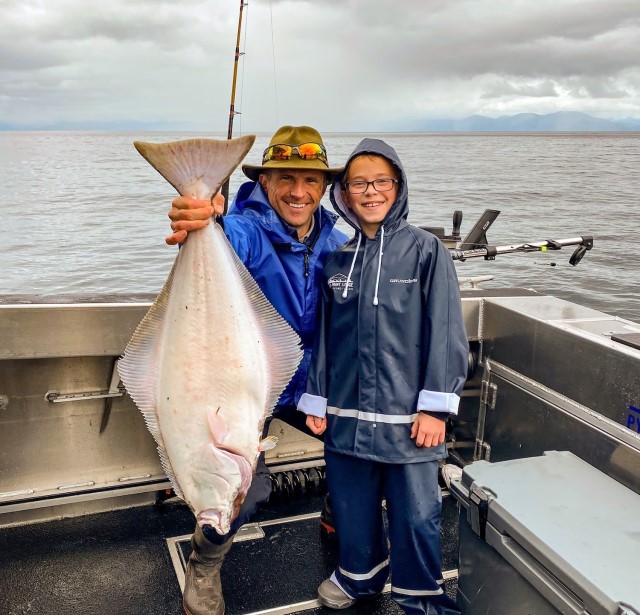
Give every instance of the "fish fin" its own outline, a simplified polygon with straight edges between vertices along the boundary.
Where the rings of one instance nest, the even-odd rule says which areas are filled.
[[[237,464],[241,479],[239,491],[243,492],[247,492],[251,484],[253,476],[253,470],[251,464],[243,456],[227,450],[221,450],[220,452]]]
[[[185,501],[185,498],[167,454],[165,447],[158,446],[157,448],[162,468],[170,482],[176,495]]]
[[[218,446],[222,445],[229,434],[229,429],[224,419],[219,412],[220,408],[215,409],[217,410],[211,409],[207,412],[207,417],[210,431],[214,441]]]
[[[298,335],[276,310],[269,301],[233,249],[220,227],[216,226],[214,230],[222,235],[230,258],[236,267],[253,311],[267,344],[266,353],[269,358],[270,377],[270,386],[265,409],[265,416],[270,416],[281,394],[294,375],[303,356],[301,341]]]
[[[158,348],[161,338],[168,303],[177,263],[177,258],[163,288],[153,304],[136,329],[125,349],[124,355],[117,363],[120,377],[128,393],[142,413],[147,427],[157,443],[160,451],[164,452],[165,446],[158,423],[156,392],[158,363],[157,365]]]
[[[182,196],[190,196],[202,199],[210,199],[231,175],[250,150],[255,140],[255,135],[245,135],[238,138],[226,140],[202,139],[190,139],[165,143],[149,143],[135,140],[134,147]]]
[[[277,445],[278,439],[276,436],[269,436],[260,441],[259,445],[258,450],[262,452],[274,449]]]

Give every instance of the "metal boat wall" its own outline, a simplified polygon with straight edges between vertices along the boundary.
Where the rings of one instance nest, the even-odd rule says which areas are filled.
[[[640,325],[560,299],[543,295],[492,297],[485,294],[478,305],[478,327],[480,375],[480,400],[477,417],[473,420],[476,430],[474,458],[496,461],[535,456],[550,450],[570,451],[640,494],[640,338]]]
[[[90,303],[86,297],[63,297],[46,304],[41,297],[0,297],[0,526],[70,516],[151,503],[166,495],[171,486],[163,473],[154,442],[145,425],[141,414],[123,388],[115,366],[131,336],[153,301],[152,296],[94,297]],[[271,433],[279,437],[280,445],[268,455],[268,463],[275,471],[290,467],[303,468],[323,464],[321,443],[278,421],[273,421]]]
[[[170,487],[160,467],[154,443],[136,407],[123,390],[114,365],[152,301],[151,297],[107,297],[64,303],[43,303],[41,298],[0,297],[0,526],[152,503]],[[459,414],[450,431],[450,453],[464,463],[474,459],[499,460],[536,456],[547,450],[568,450],[640,493],[640,349],[611,338],[638,335],[640,326],[566,301],[520,289],[463,290],[463,309],[470,346],[469,378],[464,390]],[[323,466],[321,443],[275,420],[271,431],[280,438],[278,446],[266,458],[283,489],[289,489],[297,471]]]

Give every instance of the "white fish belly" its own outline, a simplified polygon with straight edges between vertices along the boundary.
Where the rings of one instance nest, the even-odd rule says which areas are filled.
[[[230,485],[221,489],[219,476],[208,477],[202,470],[201,456],[213,440],[216,446],[243,456],[254,469],[264,420],[271,409],[266,408],[270,384],[269,368],[266,344],[235,266],[229,255],[230,248],[220,229],[212,226],[192,234],[180,251],[164,322],[157,376],[157,416],[166,450],[180,488],[186,500],[195,511],[218,507],[226,499],[235,497],[241,481],[238,473],[223,477]],[[215,418],[213,434],[210,418]]]

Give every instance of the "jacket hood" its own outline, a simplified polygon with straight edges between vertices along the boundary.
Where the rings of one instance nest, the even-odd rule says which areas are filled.
[[[276,212],[269,203],[265,193],[261,186],[258,182],[246,182],[241,185],[229,210],[228,214],[238,214],[250,217],[256,219],[267,232],[271,231],[282,235],[286,230],[281,220]]]
[[[396,222],[402,219],[406,219],[408,215],[408,192],[407,179],[403,166],[395,149],[382,140],[373,138],[364,138],[356,147],[346,161],[344,170],[336,176],[330,189],[330,199],[335,210],[347,223],[359,232],[361,231],[360,225],[353,211],[349,209],[342,197],[342,184],[345,178],[352,160],[356,157],[363,154],[370,154],[382,156],[394,165],[398,172],[399,180],[398,194],[395,202],[381,224],[387,233],[394,227]]]

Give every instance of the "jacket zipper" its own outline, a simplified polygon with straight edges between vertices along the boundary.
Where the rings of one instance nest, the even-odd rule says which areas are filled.
[[[305,278],[309,278],[309,266],[310,256],[313,252],[313,249],[318,240],[320,236],[321,232],[319,232],[311,245],[305,245],[307,249],[304,255],[304,274]]]
[[[308,248],[304,255],[304,274],[305,278],[308,278],[309,274],[309,257],[310,249]]]

